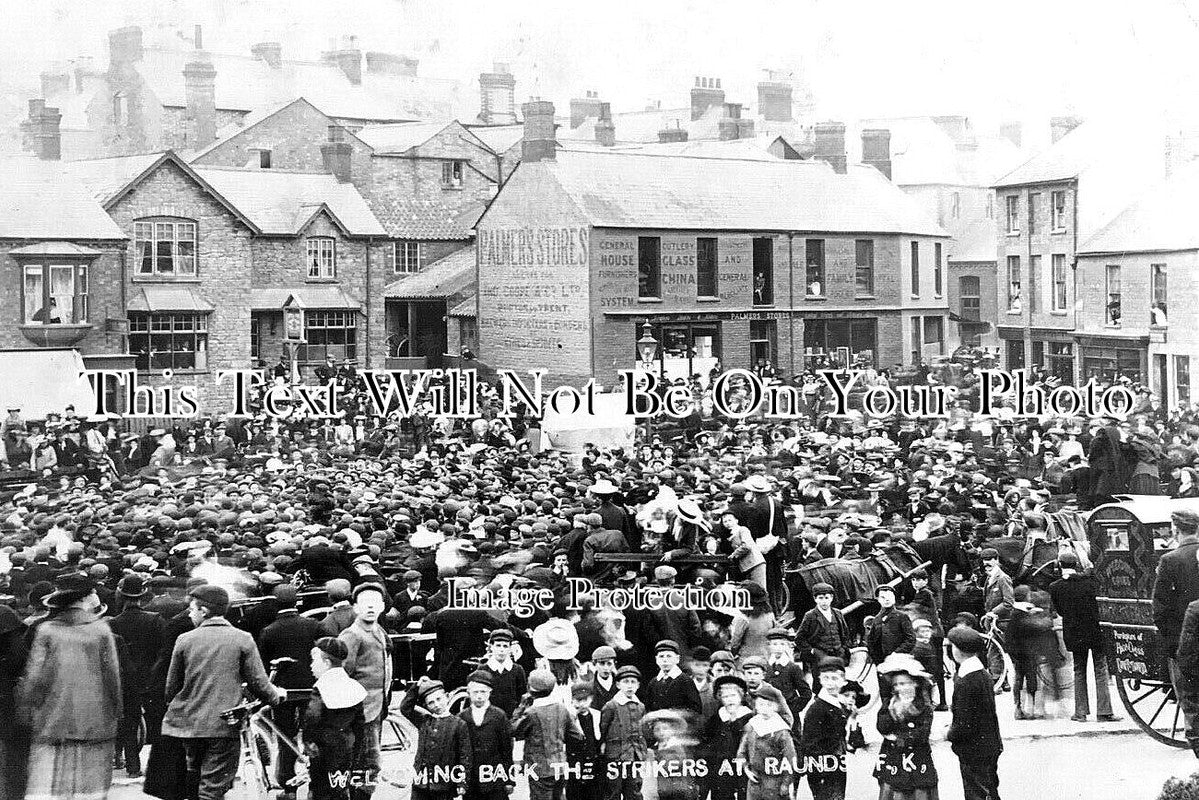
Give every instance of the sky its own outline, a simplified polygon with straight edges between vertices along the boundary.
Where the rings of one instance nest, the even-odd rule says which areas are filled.
[[[977,121],[1034,120],[1065,113],[1092,118],[1143,103],[1166,107],[1199,103],[1199,0],[1006,0],[1002,2],[843,0],[476,0],[0,0],[5,25],[0,34],[0,82],[35,84],[42,65],[88,53],[103,64],[109,29],[133,23],[162,36],[203,24],[205,45],[212,50],[245,52],[253,41],[281,40],[286,55],[315,57],[333,41],[355,34],[362,48],[413,54],[421,58],[421,74],[460,80],[466,100],[477,102],[477,76],[496,60],[512,64],[518,103],[534,96],[552,100],[564,111],[570,98],[593,89],[618,112],[638,110],[655,101],[667,108],[685,106],[695,76],[721,77],[728,101],[752,103],[767,69],[788,73],[811,89],[822,118],[843,119],[932,114],[964,114]]]

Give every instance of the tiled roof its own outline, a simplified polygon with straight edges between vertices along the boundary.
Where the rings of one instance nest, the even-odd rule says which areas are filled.
[[[628,153],[560,151],[557,160],[520,164],[509,183],[508,190],[524,171],[539,170],[558,183],[593,226],[680,229],[902,233],[937,236],[947,235],[920,206],[871,167],[854,166],[841,176],[824,162],[792,160],[762,161],[655,156]],[[503,191],[495,203],[503,204]]]
[[[124,240],[126,236],[87,189],[72,177],[61,162],[49,162],[30,157],[0,158],[0,238],[33,239]]]
[[[447,317],[470,318],[475,318],[477,315],[477,297],[472,295],[460,303],[447,312]]]
[[[1195,223],[1195,211],[1199,206],[1199,162],[1193,162],[1172,178],[1145,194],[1077,248],[1079,253],[1147,252],[1199,249],[1199,228]]]
[[[170,312],[174,311],[211,312],[215,307],[196,292],[191,286],[150,285],[137,288],[130,298],[127,307],[129,311],[150,312]]]
[[[466,126],[469,130],[489,147],[494,153],[501,154],[506,152],[523,139],[524,128],[522,124],[492,126],[472,125]]]
[[[733,140],[704,140],[666,143],[654,142],[617,142],[614,146],[607,148],[597,143],[580,140],[563,140],[560,144],[562,148],[570,150],[610,150],[614,152],[632,152],[654,155],[687,156],[697,158],[713,158],[768,161],[779,159],[767,150],[777,137],[772,136]]]
[[[464,209],[436,198],[407,196],[373,199],[372,203],[376,215],[386,230],[387,235],[397,238],[431,240],[463,240],[472,238],[474,226],[485,207],[482,203],[473,204]]]
[[[64,162],[64,169],[89,190],[94,198],[101,203],[107,203],[164,156],[162,152]]]
[[[391,299],[420,300],[449,299],[472,287],[475,281],[476,258],[475,247],[471,245],[462,248],[442,259],[429,265],[421,272],[404,277],[386,286],[384,290],[384,297]]]
[[[272,310],[281,309],[288,298],[293,296],[302,307],[313,309],[361,309],[361,303],[336,284],[296,284],[292,285],[250,289],[251,308],[255,310]]]
[[[269,170],[196,167],[196,173],[250,220],[265,234],[293,235],[299,233],[323,204],[350,235],[386,236],[387,232],[372,212],[364,198],[352,184],[339,182],[333,175],[322,173],[298,173]]]
[[[213,53],[209,57],[216,71],[215,87],[217,109],[249,111],[275,106],[301,95],[332,117],[384,121],[395,121],[453,117],[460,106],[460,89],[456,81],[369,72],[363,62],[361,84],[353,85],[337,65],[315,61],[284,60],[278,70],[249,55]],[[196,57],[192,50],[170,47],[147,46],[138,70],[164,106],[185,107],[184,66]]]

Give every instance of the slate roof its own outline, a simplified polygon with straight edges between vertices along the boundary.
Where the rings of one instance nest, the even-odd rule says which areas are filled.
[[[1020,164],[1026,157],[1025,153],[1008,139],[984,130],[972,130],[972,146],[961,147],[948,132],[931,117],[907,117],[861,120],[846,130],[846,142],[850,160],[855,163],[861,162],[861,131],[867,129],[887,129],[891,134],[892,180],[903,186],[938,184],[974,186],[989,186]]]
[[[494,152],[498,154],[503,154],[523,139],[524,127],[521,123],[513,125],[499,125],[493,126],[467,125],[467,129],[483,142]]]
[[[101,203],[107,203],[147,170],[164,157],[164,152],[152,153],[64,162],[64,168],[91,192],[92,196]]]
[[[44,161],[31,157],[0,158],[0,238],[13,239],[90,240],[125,240],[126,236],[87,189],[72,177],[61,162]]]
[[[391,299],[422,300],[431,300],[452,298],[467,289],[472,288],[475,282],[476,256],[475,246],[464,247],[440,260],[429,265],[421,272],[403,277],[387,285],[384,290],[384,297]]]
[[[1117,159],[1130,147],[1152,146],[1160,151],[1164,146],[1164,130],[1147,119],[1137,118],[1125,121],[1095,120],[1083,123],[1044,151],[998,179],[994,185],[1000,187],[1062,181],[1077,178],[1089,167],[1105,159]]]
[[[360,309],[362,304],[337,284],[295,284],[275,287],[251,288],[250,293],[251,308],[255,310],[270,310],[281,309],[289,297],[294,296],[302,307],[309,308]]]
[[[475,318],[477,315],[477,296],[473,294],[461,302],[448,311],[446,317],[469,318]]]
[[[1170,179],[1145,194],[1078,247],[1078,254],[1199,250],[1199,229],[1195,222],[1195,211],[1199,206],[1199,162],[1192,162]]]
[[[216,108],[224,110],[251,111],[280,104],[301,95],[330,116],[363,120],[396,121],[453,117],[460,104],[460,88],[456,81],[368,72],[364,59],[361,85],[353,85],[336,64],[284,58],[280,68],[276,69],[249,54],[210,53],[209,57],[216,71],[215,86]],[[164,106],[185,107],[184,66],[195,58],[195,51],[186,48],[148,45],[137,68]]]
[[[387,232],[372,212],[366,201],[352,184],[339,182],[333,175],[322,173],[300,173],[266,170],[198,167],[194,170],[224,198],[249,218],[263,234],[297,235],[324,205],[349,235],[386,236]]]
[[[447,127],[451,123],[439,121],[440,122],[428,122],[365,126],[357,132],[357,136],[377,152],[384,153],[404,153],[427,142]]]
[[[825,162],[794,160],[765,161],[657,156],[630,153],[563,150],[555,160],[520,164],[513,179],[528,169],[548,172],[594,227],[720,230],[805,231],[893,233],[938,236],[948,235],[922,207],[871,167],[852,166],[845,175],[839,175]],[[496,203],[504,201],[502,191]]]

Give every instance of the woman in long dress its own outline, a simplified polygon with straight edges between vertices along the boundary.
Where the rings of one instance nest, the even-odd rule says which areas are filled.
[[[104,800],[111,785],[115,740],[123,707],[116,638],[100,614],[101,605],[92,581],[84,574],[67,574],[58,578],[55,591],[45,599],[53,614],[36,628],[25,672],[16,691],[18,717],[30,727],[31,739],[26,800]]]

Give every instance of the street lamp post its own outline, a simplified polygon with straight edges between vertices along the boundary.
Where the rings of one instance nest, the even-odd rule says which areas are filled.
[[[642,335],[637,341],[637,348],[642,361],[644,372],[649,373],[652,369],[653,361],[658,351],[659,342],[653,337],[651,324],[647,321],[642,325]],[[645,424],[646,444],[652,439],[652,417],[647,414]]]

